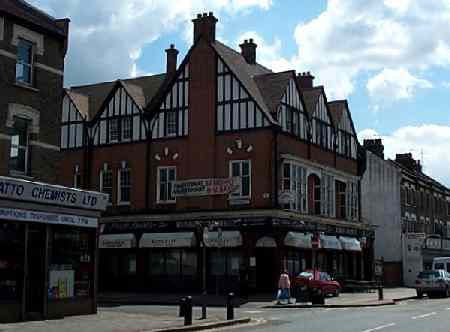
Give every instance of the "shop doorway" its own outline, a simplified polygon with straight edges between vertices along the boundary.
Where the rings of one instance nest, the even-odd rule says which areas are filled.
[[[44,312],[44,303],[45,297],[44,290],[45,282],[46,262],[45,258],[46,236],[45,227],[30,225],[28,230],[27,241],[27,262],[25,280],[25,315],[27,320],[42,319]]]
[[[276,248],[256,248],[256,284],[258,292],[267,293],[275,293],[277,288],[277,279],[280,272],[280,264],[277,264],[276,253]]]

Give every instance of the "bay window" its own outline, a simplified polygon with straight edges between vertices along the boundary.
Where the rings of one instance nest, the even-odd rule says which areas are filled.
[[[284,209],[294,210],[299,211],[305,213],[307,208],[306,199],[306,169],[300,166],[290,162],[283,163],[282,178],[282,190],[283,194],[287,194],[288,199],[282,201],[281,204]]]

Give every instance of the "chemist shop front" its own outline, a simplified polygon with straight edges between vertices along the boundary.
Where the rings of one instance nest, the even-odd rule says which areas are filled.
[[[5,177],[0,178],[0,323],[49,318],[59,318],[68,315],[88,314],[96,312],[97,244],[97,228],[100,212],[106,208],[107,195]]]

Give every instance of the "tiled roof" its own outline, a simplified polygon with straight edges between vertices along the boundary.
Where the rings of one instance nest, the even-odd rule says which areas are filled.
[[[287,72],[265,74],[256,76],[254,78],[257,85],[263,97],[265,102],[269,109],[271,113],[276,113],[279,105],[288,85],[290,80],[295,76],[295,71],[285,71]]]
[[[217,41],[216,41],[211,44],[214,49],[230,68],[231,70],[237,77],[245,87],[271,123],[276,123],[271,114],[270,109],[266,103],[255,80],[255,76],[272,73],[270,70],[259,64],[248,64],[244,58],[240,53],[225,45]]]
[[[320,86],[309,89],[304,89],[302,92],[303,97],[305,104],[307,112],[312,116],[315,110],[320,96],[323,92],[323,88]]]
[[[16,17],[29,23],[35,26],[38,26],[46,30],[61,36],[67,37],[67,35],[62,28],[58,26],[56,22],[57,20],[39,9],[31,5],[23,0],[0,0],[0,13],[3,12]]]
[[[333,123],[333,124],[336,128],[338,126],[346,107],[346,101],[344,100],[338,100],[336,101],[328,102],[328,107],[330,111],[331,116]]]
[[[75,105],[79,112],[81,113],[85,120],[90,120],[89,113],[88,114],[89,106],[89,100],[87,96],[83,95],[71,90],[67,89],[65,89],[66,94],[68,95],[71,100]]]
[[[109,95],[117,84],[121,84],[130,96],[142,110],[146,106],[156,94],[164,82],[165,74],[158,74],[160,75],[146,76],[130,79],[120,80],[113,82],[107,82],[83,86],[73,87],[67,90],[66,91],[72,94],[74,93],[85,98],[89,101],[76,106],[83,108],[78,110],[83,114],[86,114],[88,119],[92,120],[101,109],[102,106]]]

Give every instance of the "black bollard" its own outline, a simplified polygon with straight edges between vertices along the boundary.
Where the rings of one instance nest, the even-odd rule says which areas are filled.
[[[185,298],[181,298],[179,302],[179,317],[184,317],[185,313],[185,308],[186,300]]]
[[[227,297],[227,320],[233,320],[234,318],[234,310],[233,303],[234,295],[233,293],[229,293]]]
[[[189,326],[192,325],[192,298],[191,296],[187,296],[185,300],[185,307],[184,320],[184,324],[185,326]]]
[[[378,288],[378,297],[379,301],[380,301],[384,300],[383,287],[380,285]]]

